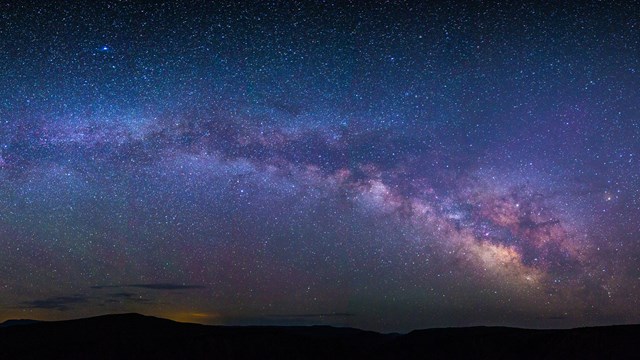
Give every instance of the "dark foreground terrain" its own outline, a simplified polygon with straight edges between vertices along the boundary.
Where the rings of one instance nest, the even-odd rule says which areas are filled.
[[[11,321],[0,326],[0,359],[334,359],[338,358],[397,359],[489,358],[494,359],[515,358],[519,359],[616,358],[640,358],[640,326],[620,326],[585,328],[566,330],[532,330],[498,327],[451,328],[414,331],[406,335],[382,334],[354,329],[318,326],[310,327],[226,327],[179,323],[168,320],[134,314],[123,314],[56,322]]]

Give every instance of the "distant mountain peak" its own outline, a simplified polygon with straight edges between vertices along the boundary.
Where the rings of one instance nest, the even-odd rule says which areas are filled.
[[[0,323],[0,328],[2,328],[14,326],[28,325],[36,323],[38,323],[41,321],[29,319],[9,319],[11,320],[7,320],[4,322]]]

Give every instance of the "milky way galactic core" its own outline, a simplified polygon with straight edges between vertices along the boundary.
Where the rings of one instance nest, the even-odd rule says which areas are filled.
[[[66,319],[116,312],[134,312],[210,324],[327,324],[396,332],[436,326],[507,325],[530,327],[565,327],[640,322],[640,42],[639,2],[629,1],[555,5],[542,2],[505,3],[265,1],[258,2],[196,1],[175,2],[133,1],[1,1],[0,8],[0,318]]]

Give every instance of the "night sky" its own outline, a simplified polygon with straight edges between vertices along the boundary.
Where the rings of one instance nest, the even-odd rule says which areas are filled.
[[[563,327],[640,322],[640,4],[636,1],[573,3],[470,3],[352,2],[100,1],[0,1],[0,318],[70,319],[108,313],[133,312],[208,324],[323,324],[389,331],[442,326],[505,325],[528,327]]]

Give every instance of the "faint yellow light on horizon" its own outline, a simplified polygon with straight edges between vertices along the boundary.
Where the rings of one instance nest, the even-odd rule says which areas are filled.
[[[165,313],[161,315],[162,317],[179,322],[195,323],[210,324],[220,324],[220,315],[215,313],[195,312],[171,312],[169,313]]]

